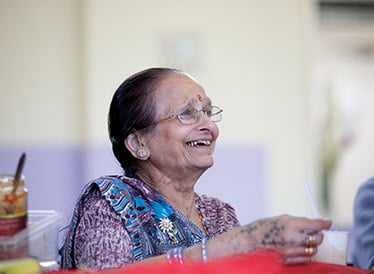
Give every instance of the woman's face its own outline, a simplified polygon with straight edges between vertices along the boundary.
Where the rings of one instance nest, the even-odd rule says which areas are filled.
[[[202,172],[214,164],[213,155],[216,140],[218,136],[219,132],[217,125],[209,118],[201,112],[200,118],[196,123],[188,125],[182,124],[177,118],[167,119],[157,124],[149,135],[146,145],[150,152],[150,156],[148,161],[153,167],[165,174],[172,172],[180,174],[184,174],[197,171]],[[154,94],[154,98],[157,103],[156,110],[157,121],[181,112],[192,106],[197,110],[206,109],[211,105],[211,101],[206,95],[204,89],[192,79],[186,75],[178,73],[173,73],[163,80]]]

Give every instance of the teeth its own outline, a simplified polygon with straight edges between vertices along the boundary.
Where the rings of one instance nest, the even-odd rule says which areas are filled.
[[[211,141],[207,140],[201,140],[199,141],[192,141],[187,143],[187,145],[191,146],[191,147],[199,145],[210,145],[211,143]]]

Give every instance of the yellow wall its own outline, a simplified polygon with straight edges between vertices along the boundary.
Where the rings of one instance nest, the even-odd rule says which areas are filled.
[[[0,31],[1,35],[0,50],[0,106],[1,143],[39,143],[43,144],[74,143],[81,139],[81,118],[82,97],[80,88],[81,74],[79,45],[79,11],[76,4],[66,1],[0,1]]]

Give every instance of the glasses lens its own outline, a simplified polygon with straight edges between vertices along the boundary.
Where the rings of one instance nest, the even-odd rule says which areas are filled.
[[[190,125],[191,124],[196,123],[199,117],[198,116],[198,111],[192,107],[189,107],[178,114],[177,116],[179,120],[182,124]]]
[[[212,106],[210,112],[207,113],[208,117],[210,117],[210,119],[214,122],[218,122],[222,120],[222,114],[223,110],[218,107],[214,106]]]

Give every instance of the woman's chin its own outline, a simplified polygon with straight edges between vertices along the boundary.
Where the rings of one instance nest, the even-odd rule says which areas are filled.
[[[212,157],[210,160],[198,162],[200,163],[196,166],[204,172],[205,171],[214,165],[214,161]]]

